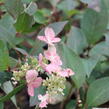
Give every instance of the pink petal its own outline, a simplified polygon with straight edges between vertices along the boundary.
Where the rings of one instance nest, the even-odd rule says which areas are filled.
[[[58,74],[63,77],[68,77],[68,73],[66,71],[62,71]]]
[[[42,65],[43,61],[43,56],[40,52],[39,57],[39,61],[38,62],[40,66]]]
[[[65,69],[58,74],[63,77],[67,77],[71,76],[75,74],[71,69],[67,68],[68,69]]]
[[[38,96],[39,101],[40,100],[44,99],[43,98],[43,97],[40,93]]]
[[[26,80],[28,84],[30,82],[38,76],[38,72],[35,71],[37,70],[28,70],[26,74]]]
[[[44,101],[40,103],[39,106],[41,108],[47,107],[47,103],[48,105],[47,101]]]
[[[44,36],[38,36],[37,38],[42,41],[43,41],[47,43],[46,37]]]
[[[62,40],[59,38],[53,38],[52,41],[53,43],[60,42]]]
[[[59,56],[57,56],[59,55],[55,56],[54,60],[52,60],[52,64],[53,63],[59,66],[60,65],[62,65],[62,62]]]
[[[42,108],[47,107],[48,102],[48,98],[49,96],[50,95],[46,94],[42,96],[40,93],[38,96],[38,98],[41,102],[40,101],[39,107]]]
[[[54,64],[50,64],[46,67],[46,71],[51,74],[53,72],[58,72],[60,70],[60,66],[58,66]]]
[[[61,58],[57,55],[56,50],[56,49],[53,45],[52,47],[49,47],[48,50],[44,51],[44,54],[47,59],[51,61],[54,61],[60,59]],[[58,58],[59,59],[57,59],[57,58]]]
[[[46,39],[51,39],[55,37],[55,34],[52,28],[47,27],[45,30],[45,36],[48,38]]]
[[[46,66],[46,65],[43,61],[43,56],[40,52],[39,57],[39,61],[38,62],[41,67],[45,70]]]
[[[34,96],[34,89],[32,85],[28,84],[28,93],[30,96]]]
[[[32,83],[34,88],[38,88],[41,84],[42,83],[42,79],[43,78],[39,77]]]
[[[75,74],[76,73],[71,70],[72,69],[67,68],[66,71],[67,71],[69,76],[71,76]]]

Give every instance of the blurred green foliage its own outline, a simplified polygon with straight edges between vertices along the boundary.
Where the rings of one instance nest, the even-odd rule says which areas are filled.
[[[108,19],[109,15],[109,5],[108,7],[109,0],[0,0],[0,76],[0,80],[1,88],[5,82],[11,80],[12,70],[17,68],[26,56],[30,55],[37,56],[42,50],[45,44],[36,39],[38,35],[44,35],[44,30],[46,26],[52,27],[56,34],[58,36],[62,38],[62,42],[57,45],[57,49],[63,61],[64,65],[63,67],[67,67],[66,66],[76,72],[74,76],[70,80],[72,82],[74,93],[72,93],[72,96],[78,96],[77,92],[83,91],[82,95],[79,95],[79,100],[82,100],[82,104],[80,107],[87,109],[94,106],[98,106],[105,103],[109,101],[109,93],[108,95],[109,90],[108,86],[109,82],[109,35],[108,31],[109,29],[109,23]],[[66,103],[66,109],[72,109],[78,106],[78,97],[74,97],[69,99],[69,104]],[[39,93],[37,89],[35,96],[30,99],[30,104],[34,106],[37,99],[36,97]],[[20,90],[19,87],[16,89],[14,89],[12,85],[12,89],[8,89],[10,93],[13,89],[12,96],[8,95],[8,99],[10,98]],[[0,109],[3,109],[3,104],[4,103],[0,102]],[[14,99],[14,105],[16,102],[14,97]]]

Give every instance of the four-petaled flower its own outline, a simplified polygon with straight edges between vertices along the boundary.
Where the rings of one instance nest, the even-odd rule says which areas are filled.
[[[46,43],[50,45],[53,45],[55,43],[60,42],[61,39],[60,38],[56,38],[55,35],[55,33],[52,28],[47,27],[46,29],[45,27],[45,36],[38,36],[38,39],[45,42]]]
[[[59,75],[63,77],[67,77],[71,76],[75,74],[75,72],[73,72],[70,68],[66,68],[68,69],[65,69],[61,71],[60,71]]]
[[[41,108],[47,107],[48,103],[48,100],[49,96],[50,95],[46,94],[42,96],[41,93],[39,96],[38,94],[38,99],[41,101],[39,105],[40,109]]]
[[[26,74],[26,78],[28,89],[28,93],[30,96],[34,96],[34,88],[38,88],[41,84],[42,82],[42,78],[40,77],[36,77],[38,76],[38,72],[35,71],[37,70],[28,70]]]
[[[56,52],[56,48],[53,46],[52,46],[47,49],[49,50],[44,51],[44,56],[45,54],[46,59],[48,59],[52,64],[60,66],[61,64],[62,66],[62,62],[60,58]]]

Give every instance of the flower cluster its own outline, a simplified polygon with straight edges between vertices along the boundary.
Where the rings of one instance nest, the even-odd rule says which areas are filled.
[[[57,43],[61,41],[61,39],[56,37],[55,38],[55,34],[52,28],[47,27],[45,30],[45,36],[38,36],[38,39],[48,44],[48,49],[43,51],[45,52],[42,54],[40,53],[38,57],[39,58],[34,57],[30,57],[22,67],[21,65],[21,69],[18,71],[14,71],[13,76],[14,74],[15,79],[19,81],[23,78],[27,79],[26,80],[27,85],[28,89],[28,93],[30,96],[34,96],[34,88],[37,88],[42,86],[46,87],[46,91],[44,95],[39,94],[38,96],[39,102],[40,100],[39,107],[41,108],[48,107],[46,106],[50,103],[55,103],[57,98],[58,101],[58,97],[56,96],[60,95],[63,96],[64,94],[63,92],[65,88],[66,78],[67,77],[74,75],[74,72],[69,68],[66,69],[62,68],[62,62],[59,55],[58,55],[56,50],[55,43]],[[40,76],[44,74],[47,76],[44,79],[42,76]]]

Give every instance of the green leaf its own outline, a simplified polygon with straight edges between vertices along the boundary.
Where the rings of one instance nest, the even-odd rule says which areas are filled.
[[[64,97],[68,97],[69,93],[71,93],[72,85],[68,82],[66,82],[66,88],[64,90]]]
[[[10,64],[9,64],[11,68],[12,68],[16,66],[18,62],[19,61],[12,57],[9,57]]]
[[[24,37],[15,37],[14,43],[16,44],[14,45],[19,45],[19,44],[23,43],[24,39],[25,41]]]
[[[35,2],[31,2],[25,10],[25,12],[31,16],[31,15],[35,14],[35,13],[37,9],[37,4]]]
[[[6,42],[7,42],[12,46],[14,46],[14,42],[16,31],[13,25],[14,21],[13,21],[12,17],[6,14],[5,17],[4,15],[0,21],[0,39]]]
[[[39,103],[38,96],[39,94],[43,94],[41,95],[45,94],[45,87],[41,86],[39,88],[35,88],[34,91],[35,93],[33,97],[31,95],[30,100],[30,106],[33,106],[38,104]]]
[[[86,74],[85,73],[83,64],[81,59],[70,49],[65,45],[63,43],[61,46],[60,44],[57,48],[58,52],[61,57],[63,64],[64,67],[67,68],[71,68],[75,73],[74,77],[73,75],[72,78],[77,88],[80,88],[83,84],[85,82],[85,78]]]
[[[62,10],[66,12],[71,10],[78,6],[78,2],[75,0],[63,0],[56,6],[61,10]]]
[[[68,40],[67,38],[67,46],[73,50],[76,54],[81,54],[82,53],[84,48],[88,46],[88,44],[86,38],[83,33],[79,28],[74,27],[73,26],[67,36]]]
[[[95,67],[97,63],[98,63],[100,59],[100,55],[96,55],[98,56],[95,55],[93,56],[92,56],[87,59],[83,59],[82,58],[85,69],[85,73],[87,74],[88,78]]]
[[[88,107],[91,106],[97,106],[102,104],[108,101],[109,99],[109,77],[105,77],[94,81],[89,87],[87,94],[87,97],[86,104]]]
[[[92,2],[92,0],[80,0],[81,2],[86,3],[88,4]]]
[[[51,27],[54,31],[56,35],[56,36],[62,31],[64,27],[68,22],[69,21],[62,21],[60,22],[55,22],[51,24],[50,24],[46,27]],[[44,35],[44,32],[45,28],[43,28],[39,33],[38,35]]]
[[[108,31],[105,35],[106,43],[108,47],[109,45],[109,33]]]
[[[109,5],[109,0],[104,0],[103,1],[101,0],[103,2],[104,1],[105,7],[107,8],[108,14],[107,13],[108,17],[109,18],[109,8],[108,3]],[[109,20],[108,21],[108,25],[107,29],[109,29]],[[102,4],[102,3],[101,2],[101,4]],[[103,8],[104,8],[104,7],[103,6]]]
[[[4,103],[0,102],[0,109],[4,109]]]
[[[4,0],[5,2],[5,7],[9,13],[11,15],[15,18],[19,16],[23,10],[24,8],[22,3],[21,0]]]
[[[43,14],[45,17],[49,17],[51,14],[51,10],[46,8],[43,8],[39,10],[43,13]]]
[[[52,5],[52,6],[56,7],[57,3],[58,5],[59,0],[49,0],[49,1]]]
[[[16,23],[15,24],[15,25],[17,32],[24,33],[28,33],[30,30],[32,26],[32,22],[33,24],[32,20],[33,20],[31,16],[30,17],[27,13],[23,13],[20,15],[19,16]]]
[[[72,100],[67,104],[65,109],[75,109],[76,107],[76,101]]]
[[[101,39],[103,34],[105,31],[107,27],[107,22],[108,22],[106,14],[108,13],[104,12],[104,10],[101,11],[101,13],[99,13],[91,9],[87,9],[85,12],[81,21],[81,26],[82,30],[84,33],[86,37],[89,44],[93,44],[100,40]]]
[[[23,2],[21,3],[27,4],[31,3],[33,1],[34,2],[38,0],[20,0]]]
[[[15,47],[17,48],[13,48],[18,51],[22,54],[26,56],[28,56],[28,54],[24,49],[20,48],[19,48]]]
[[[9,55],[8,50],[5,44],[5,42],[4,44],[1,40],[0,43],[0,71],[3,71],[8,69],[9,65]]]
[[[104,55],[109,56],[109,45],[106,44],[106,42],[101,42],[99,43],[92,48],[89,53],[90,56],[95,55]]]
[[[15,89],[5,96],[1,97],[0,98],[0,102],[4,102],[8,100],[13,96],[19,92],[22,88],[24,88],[25,85],[23,84],[19,85],[18,87],[14,88]]]
[[[47,20],[45,16],[44,15],[41,10],[37,10],[37,11],[33,16],[35,21],[40,24],[44,24],[47,23]]]
[[[5,82],[10,80],[12,76],[10,72],[0,72],[0,83],[1,85]]]
[[[2,87],[3,91],[7,94],[8,94],[14,89],[12,83],[9,81],[8,81],[4,83]],[[11,99],[15,106],[17,107],[16,99],[14,95]]]

